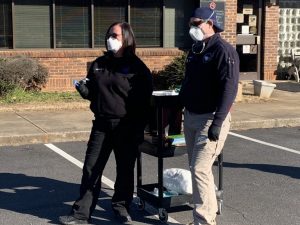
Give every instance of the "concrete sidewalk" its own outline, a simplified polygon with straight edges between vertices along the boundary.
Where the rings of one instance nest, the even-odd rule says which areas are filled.
[[[92,124],[93,115],[90,111],[87,105],[78,109],[74,109],[46,110],[33,110],[21,109],[8,111],[0,110],[0,146],[19,145],[38,143],[63,142],[68,141],[87,141]],[[293,82],[279,82],[270,99],[264,100],[247,101],[247,99],[241,102],[235,103],[232,109],[232,130],[240,130],[258,128],[264,128],[283,127],[292,126],[290,127],[300,126],[300,84]]]

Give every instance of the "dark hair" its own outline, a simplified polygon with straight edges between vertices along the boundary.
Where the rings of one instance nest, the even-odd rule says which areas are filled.
[[[130,56],[135,55],[136,45],[134,34],[130,25],[126,22],[116,22],[112,24],[111,24],[108,29],[105,36],[105,45],[107,50],[107,39],[110,37],[109,34],[111,28],[117,25],[120,25],[122,31],[122,35],[123,41],[122,45],[124,49],[124,56]]]

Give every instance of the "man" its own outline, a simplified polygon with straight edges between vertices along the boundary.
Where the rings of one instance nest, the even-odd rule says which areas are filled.
[[[212,9],[205,7],[195,9],[190,21],[190,36],[195,42],[186,59],[186,68],[185,75],[179,95],[182,103],[185,108],[184,115],[184,131],[188,153],[189,164],[192,176],[193,190],[193,200],[194,206],[193,217],[195,225],[216,225],[216,214],[218,209],[212,167],[213,163],[222,150],[224,143],[229,132],[231,117],[229,112],[236,96],[239,78],[239,59],[236,51],[231,45],[221,38],[220,34],[223,30],[219,25],[216,19],[216,14]]]

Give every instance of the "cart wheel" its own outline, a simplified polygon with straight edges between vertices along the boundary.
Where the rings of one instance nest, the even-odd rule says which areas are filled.
[[[222,214],[223,204],[223,200],[219,200],[218,203],[218,210],[217,214],[220,215]]]
[[[159,219],[163,222],[167,222],[168,220],[168,214],[166,210],[167,209],[161,208],[159,208]]]
[[[138,210],[142,210],[141,211],[145,209],[145,201],[139,198],[138,203],[137,201],[137,206]]]

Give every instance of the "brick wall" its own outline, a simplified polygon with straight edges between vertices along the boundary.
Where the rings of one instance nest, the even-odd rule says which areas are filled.
[[[45,88],[42,90],[47,91],[74,91],[73,80],[76,79],[81,79],[85,77],[91,62],[96,58],[101,55],[102,55],[103,49],[87,50],[57,50],[27,50],[4,51],[0,51],[0,57],[10,57],[18,55],[25,55],[29,57],[37,59],[40,63],[48,68],[49,74],[49,78]],[[163,48],[155,49],[137,49],[137,54],[145,63],[151,71],[155,70],[159,70],[163,69],[163,67],[171,62],[173,58],[182,54],[182,51],[175,49],[161,49]]]
[[[223,38],[233,45],[234,47],[236,44],[236,27],[237,9],[237,0],[227,0],[225,4],[226,10],[225,15],[226,13],[225,22],[225,30],[222,34]]]
[[[263,47],[263,66],[262,64],[263,69],[262,71],[264,80],[275,80],[276,78],[277,63],[278,47],[279,19],[279,6],[270,6],[266,5],[265,8],[264,35],[263,44],[262,49]]]
[[[0,57],[6,57],[18,55],[25,55],[37,59],[40,63],[48,68],[50,77],[44,91],[73,91],[73,80],[85,77],[90,64],[94,59],[102,54],[103,49],[66,50],[56,49],[47,49],[45,50],[18,50],[0,51]],[[263,60],[263,79],[270,80],[276,79],[277,58],[278,32],[279,9],[278,6],[265,6],[265,24],[263,47],[264,51]],[[137,50],[137,54],[151,70],[161,70],[166,65],[170,63],[174,57],[175,57],[183,53],[181,51],[175,48],[166,49],[160,48],[150,48],[146,49],[139,48]],[[236,28],[237,6],[237,0],[226,0],[226,7],[225,30],[222,34],[223,38],[235,46],[236,42]]]

